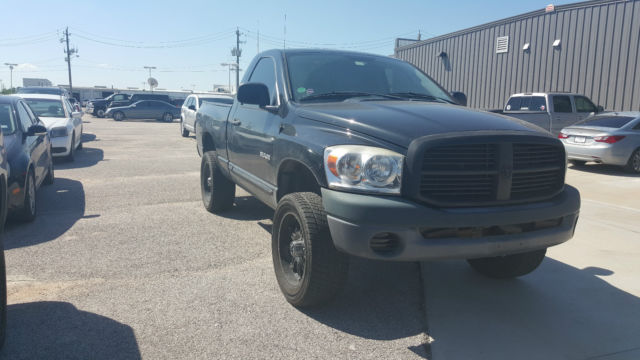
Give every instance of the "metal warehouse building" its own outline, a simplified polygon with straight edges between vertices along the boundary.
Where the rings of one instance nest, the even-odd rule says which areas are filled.
[[[432,77],[449,91],[461,91],[467,94],[469,107],[485,109],[502,108],[511,94],[521,92],[538,92],[560,91],[582,93],[609,110],[640,110],[640,0],[605,1],[597,0],[559,6],[550,5],[543,9],[421,41],[396,39],[395,57],[414,64]]]

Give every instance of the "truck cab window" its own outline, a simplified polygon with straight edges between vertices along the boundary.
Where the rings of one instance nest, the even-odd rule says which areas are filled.
[[[554,112],[561,113],[570,113],[572,112],[572,108],[570,98],[569,96],[553,96],[553,102]]]
[[[597,112],[597,108],[596,107],[590,100],[585,97],[581,96],[575,96],[574,98],[576,109],[577,112],[586,113]]]
[[[277,93],[276,89],[275,68],[273,60],[270,58],[262,58],[258,63],[255,68],[250,77],[249,82],[256,83],[262,83],[266,85],[269,91],[271,101],[271,105],[277,105]]]

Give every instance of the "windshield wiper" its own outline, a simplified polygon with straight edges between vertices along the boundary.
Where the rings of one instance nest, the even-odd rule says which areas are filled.
[[[387,94],[398,97],[413,99],[416,99],[430,101],[442,102],[446,103],[455,104],[455,102],[442,98],[427,94],[418,93],[412,92],[395,92],[393,93]]]
[[[390,99],[403,99],[399,96],[395,96],[391,94],[381,94],[364,92],[342,91],[336,91],[327,93],[315,94],[309,95],[299,99],[299,101],[302,101],[318,99],[345,99],[355,97],[370,97],[372,96],[385,98]]]

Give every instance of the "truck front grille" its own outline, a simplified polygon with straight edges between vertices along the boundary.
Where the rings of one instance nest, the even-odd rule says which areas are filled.
[[[493,137],[491,142],[485,142],[475,137],[471,143],[457,140],[450,144],[439,144],[432,147],[424,145],[420,161],[420,178],[417,195],[419,200],[439,206],[455,207],[470,206],[487,206],[540,200],[552,197],[562,190],[564,185],[565,163],[565,154],[562,144],[548,141],[541,143],[521,143],[508,138],[504,140],[498,137]]]

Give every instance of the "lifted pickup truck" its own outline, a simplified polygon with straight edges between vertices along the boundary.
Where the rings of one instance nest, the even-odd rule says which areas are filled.
[[[258,54],[249,67],[232,105],[205,102],[196,115],[197,148],[201,157],[201,187],[204,206],[213,214],[233,208],[236,183],[275,210],[272,233],[272,254],[276,278],[286,299],[296,307],[324,304],[336,295],[345,282],[348,269],[348,254],[372,259],[410,261],[441,259],[466,259],[474,269],[487,276],[505,278],[521,276],[535,270],[545,257],[546,249],[572,238],[581,204],[578,190],[565,184],[566,156],[562,143],[536,126],[500,115],[470,110],[457,104],[444,89],[414,66],[396,59],[360,53],[319,50],[272,50]]]
[[[603,106],[595,106],[589,98],[583,95],[568,93],[518,93],[511,96],[505,106],[504,110],[492,110],[492,112],[506,115],[520,119],[534,124],[541,127],[555,135],[558,135],[561,129],[574,124],[590,116],[604,111]]]

